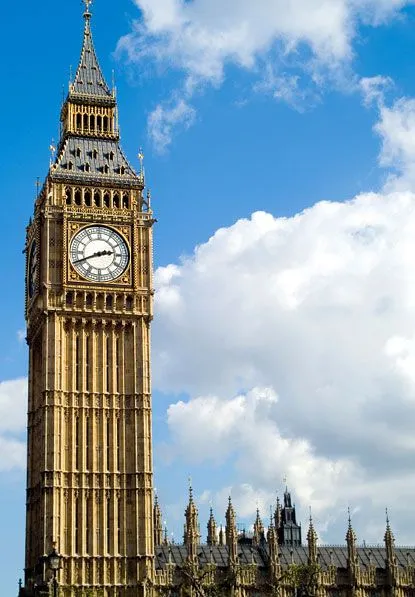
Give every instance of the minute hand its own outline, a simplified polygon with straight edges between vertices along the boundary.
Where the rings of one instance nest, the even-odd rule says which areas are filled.
[[[88,256],[86,256],[78,260],[73,262],[74,265],[83,262],[92,258],[104,256],[109,256],[113,254],[112,251],[100,251]]]

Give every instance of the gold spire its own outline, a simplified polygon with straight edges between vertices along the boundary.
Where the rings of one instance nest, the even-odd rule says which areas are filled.
[[[236,517],[234,509],[232,503],[231,497],[229,495],[228,507],[226,513],[226,543],[229,549],[229,553],[230,559],[231,564],[236,564],[238,557],[238,538],[236,524]]]
[[[275,525],[275,526],[277,533],[281,525],[281,506],[280,501],[278,496],[277,498],[276,507],[274,515]]]
[[[387,561],[389,565],[395,564],[394,543],[395,542],[393,533],[391,529],[388,512],[388,509],[386,509],[386,528],[384,538],[386,550]]]
[[[190,559],[195,561],[197,548],[200,542],[200,537],[198,519],[198,512],[193,499],[193,489],[189,478],[189,500],[188,505],[185,511],[184,543],[187,547],[189,560]]]
[[[256,519],[254,525],[254,530],[253,543],[257,545],[259,545],[264,536],[264,526],[261,519],[260,515],[259,508],[257,508]]]
[[[309,564],[315,564],[317,561],[317,534],[314,528],[312,517],[311,508],[310,506],[309,530],[308,528],[307,538],[309,557]]]
[[[154,536],[154,542],[156,546],[162,545],[163,541],[163,530],[162,517],[161,510],[159,505],[157,493],[155,493],[155,497],[153,511]]]
[[[207,544],[212,546],[217,544],[217,527],[215,519],[213,514],[213,510],[211,506],[210,511],[210,515],[209,520],[207,526],[208,533],[207,538]]]

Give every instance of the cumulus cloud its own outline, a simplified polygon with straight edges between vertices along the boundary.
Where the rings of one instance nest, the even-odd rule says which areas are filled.
[[[170,145],[172,138],[173,130],[179,125],[183,128],[188,128],[193,124],[195,117],[195,110],[183,99],[179,99],[163,104],[159,104],[150,114],[148,120],[148,129],[149,135],[158,151],[163,152]]]
[[[382,148],[380,156],[380,162],[382,166],[391,168],[394,173],[389,176],[386,186],[387,190],[396,190],[415,189],[415,143],[414,139],[415,127],[415,100],[411,98],[401,98],[389,106],[379,103],[380,118],[375,128],[376,132],[382,137]]]
[[[176,442],[176,454],[196,464],[212,460],[218,464],[233,456],[235,460],[235,467],[243,478],[249,479],[251,485],[244,483],[236,490],[241,516],[251,514],[257,499],[252,499],[252,485],[266,491],[261,500],[262,504],[272,501],[273,492],[284,476],[288,475],[291,483],[298,489],[297,494],[304,503],[312,503],[319,512],[331,505],[341,479],[357,475],[356,467],[341,458],[333,460],[315,454],[307,439],[283,437],[278,427],[278,399],[272,388],[255,388],[250,391],[227,400],[214,396],[200,397],[186,403],[182,401],[170,406],[168,410],[168,422]],[[226,487],[225,493],[232,491]],[[314,492],[317,485],[319,493]]]
[[[345,500],[368,500],[382,509],[388,499],[385,493],[390,483],[415,498],[414,456],[415,394],[415,269],[413,264],[415,229],[415,195],[407,191],[387,194],[363,194],[346,203],[321,202],[291,218],[277,218],[262,211],[219,231],[180,263],[156,271],[157,296],[154,347],[156,386],[166,391],[187,392],[193,399],[170,406],[168,419],[177,456],[194,463],[225,460],[232,468],[235,485],[247,484],[270,495],[286,472],[291,478],[300,500],[334,516],[329,506],[346,507]]]
[[[255,88],[269,91],[276,99],[286,101],[297,107],[318,93],[325,79],[338,82],[342,71],[350,65],[354,54],[353,45],[361,22],[375,26],[397,15],[404,6],[412,4],[414,0],[298,0],[294,3],[283,0],[229,0],[225,3],[221,0],[134,0],[142,16],[134,23],[133,30],[119,41],[118,52],[125,52],[132,63],[150,60],[157,65],[175,69],[183,74],[183,82],[179,84],[180,96],[188,104],[195,92],[207,83],[218,86],[224,81],[227,65],[235,65],[242,69],[253,72],[260,82]],[[179,118],[169,125],[171,131],[178,124],[183,124]],[[349,73],[347,87],[356,85]],[[170,134],[163,136],[163,143],[170,138]],[[305,74],[309,84],[301,82]],[[190,124],[186,118],[184,125]]]
[[[26,427],[27,393],[27,379],[18,379],[16,380],[0,382],[0,472],[8,471],[15,468],[24,468],[26,457],[26,446],[21,437]]]

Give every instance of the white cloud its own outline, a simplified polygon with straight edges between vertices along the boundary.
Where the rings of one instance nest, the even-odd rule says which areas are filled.
[[[254,499],[252,485],[260,488],[261,504],[272,501],[272,493],[286,474],[292,485],[297,488],[297,494],[304,503],[311,503],[319,512],[333,504],[340,481],[357,475],[356,467],[352,463],[342,459],[332,460],[315,454],[307,439],[282,437],[277,424],[279,408],[277,396],[271,388],[254,388],[253,390],[228,400],[212,396],[171,405],[168,411],[168,422],[175,440],[176,455],[196,464],[212,460],[218,464],[232,457],[236,459],[235,466],[242,478],[249,479],[250,484],[245,483],[236,490],[239,513],[243,516],[252,513],[258,498]],[[223,493],[232,492],[230,488],[226,488]]]
[[[393,86],[393,81],[388,77],[378,75],[373,77],[365,77],[360,79],[359,83],[365,105],[369,107],[371,104],[383,105],[385,92],[389,88]]]
[[[0,472],[8,471],[14,468],[24,468],[26,459],[26,444],[20,437],[26,427],[27,397],[27,379],[18,379],[16,380],[0,382]]]
[[[342,72],[349,69],[354,54],[353,43],[358,34],[359,24],[363,22],[375,26],[399,15],[402,8],[413,3],[413,0],[298,0],[292,3],[285,0],[258,0],[254,3],[249,0],[195,0],[191,2],[184,0],[134,0],[141,13],[141,20],[134,22],[133,31],[119,40],[118,51],[125,52],[132,63],[147,59],[164,68],[174,68],[183,74],[183,82],[176,85],[184,102],[188,104],[195,91],[206,83],[220,85],[225,78],[227,65],[234,65],[254,73],[259,82],[255,88],[269,91],[276,99],[286,101],[295,107],[303,104],[304,96],[313,98],[319,95],[323,82],[328,77],[332,84],[344,86]],[[181,123],[188,127],[194,119],[169,119],[164,107],[155,119],[167,120],[167,134],[161,131],[162,143],[168,144],[173,130]],[[354,86],[353,77],[348,72],[346,86]],[[300,80],[306,75],[306,84]]]
[[[149,116],[148,123],[148,129],[149,135],[158,151],[162,152],[171,144],[173,130],[179,125],[183,128],[188,128],[193,124],[195,117],[195,110],[183,99],[179,99],[163,104],[159,104]]]
[[[396,190],[415,189],[415,98],[401,98],[389,107],[383,103],[379,103],[380,119],[375,128],[376,132],[382,137],[382,148],[380,158],[380,165],[394,169],[395,173],[388,178],[387,190]]]
[[[157,270],[156,318],[154,328],[154,369],[156,386],[164,391],[187,392],[192,397],[188,403],[179,402],[169,408],[169,423],[173,436],[172,455],[194,464],[224,461],[232,469],[230,485],[251,487],[253,492],[270,496],[285,473],[289,476],[303,507],[311,503],[321,514],[321,521],[336,518],[339,508],[369,501],[365,515],[373,508],[380,514],[390,498],[386,493],[391,485],[407,497],[394,505],[395,520],[400,530],[400,540],[414,540],[405,529],[404,518],[412,520],[409,507],[415,496],[414,456],[415,394],[415,265],[415,194],[400,192],[388,194],[365,194],[345,203],[321,202],[291,218],[277,218],[262,211],[221,230],[180,264]],[[369,516],[365,523],[367,541],[374,523]]]

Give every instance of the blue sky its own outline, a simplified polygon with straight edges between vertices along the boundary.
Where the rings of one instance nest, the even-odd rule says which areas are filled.
[[[208,504],[213,501],[220,522],[227,494],[231,491],[242,519],[249,523],[258,502],[265,516],[286,474],[302,514],[312,504],[323,541],[342,542],[347,504],[353,507],[359,536],[375,542],[383,539],[383,509],[389,502],[398,542],[415,542],[406,521],[415,522],[410,506],[415,495],[412,430],[415,421],[414,266],[415,105],[415,5],[402,1],[303,0],[287,11],[279,1],[261,0],[255,11],[250,1],[234,0],[225,8],[218,2],[167,0],[97,1],[93,7],[93,33],[100,62],[108,81],[115,70],[123,148],[135,166],[139,146],[144,148],[147,177],[158,222],[154,230],[157,297],[154,330],[154,424],[156,481],[169,529],[180,535],[188,475],[192,477],[200,505],[203,535]],[[82,41],[81,3],[23,2],[5,5],[2,41],[3,187],[1,267],[5,277],[1,302],[0,410],[3,422],[0,426],[0,525],[2,529],[0,570],[5,591],[12,594],[23,564],[24,548],[24,383],[13,381],[26,377],[27,353],[22,339],[24,286],[23,246],[27,221],[32,213],[36,177],[44,178],[49,162],[49,144],[57,135],[62,90],[67,89],[70,67],[76,68]],[[398,488],[400,500],[394,499],[392,487]]]

